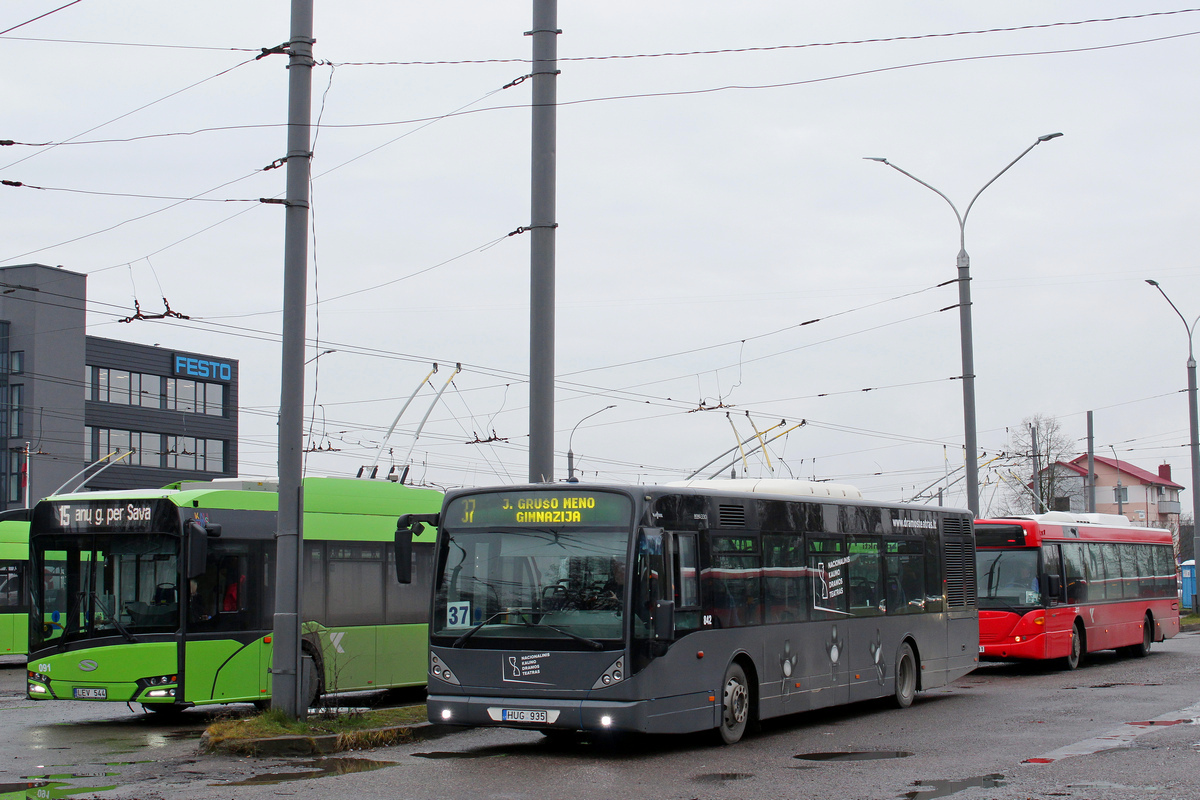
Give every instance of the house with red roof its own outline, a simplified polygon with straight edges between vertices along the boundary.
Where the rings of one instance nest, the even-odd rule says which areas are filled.
[[[1181,508],[1179,492],[1187,488],[1171,480],[1171,466],[1165,463],[1159,466],[1157,474],[1118,459],[1094,455],[1096,497],[1095,512],[1100,513],[1123,514],[1136,525],[1140,525],[1178,530]],[[1053,470],[1062,496],[1054,499],[1054,510],[1087,512],[1087,470],[1088,458],[1086,454],[1067,461],[1059,461],[1042,471]]]

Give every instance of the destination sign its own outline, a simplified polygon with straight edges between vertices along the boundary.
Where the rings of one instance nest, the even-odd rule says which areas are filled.
[[[120,499],[61,501],[46,501],[36,505],[32,526],[35,531],[88,532],[178,532],[180,527],[178,509],[174,504],[160,498],[146,499]]]
[[[600,525],[625,527],[631,524],[631,501],[621,494],[573,490],[569,491],[530,491],[485,493],[456,498],[448,506],[443,525],[458,527],[543,526],[591,526]]]

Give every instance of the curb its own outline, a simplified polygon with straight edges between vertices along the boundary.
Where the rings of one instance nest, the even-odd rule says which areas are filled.
[[[291,735],[259,739],[228,739],[212,742],[207,731],[201,737],[200,752],[209,754],[220,753],[255,756],[325,755],[347,751],[389,746],[442,737],[462,728],[425,722],[415,724],[316,736]]]

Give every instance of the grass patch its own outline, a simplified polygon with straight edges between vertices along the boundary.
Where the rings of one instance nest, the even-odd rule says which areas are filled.
[[[414,724],[427,720],[426,706],[421,704],[396,708],[376,709],[337,714],[316,712],[303,721],[290,719],[277,708],[262,713],[244,718],[214,722],[206,731],[206,737],[211,745],[236,741],[291,736],[313,737],[334,734],[353,734],[385,728]]]
[[[1181,625],[1200,625],[1200,615],[1194,614],[1190,614],[1181,617],[1180,622]]]

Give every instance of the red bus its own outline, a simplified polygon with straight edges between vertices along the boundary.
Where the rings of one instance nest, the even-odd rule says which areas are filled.
[[[1060,659],[1065,669],[1076,669],[1089,653],[1112,648],[1133,656],[1147,656],[1152,643],[1179,633],[1179,601],[1171,531],[1165,529],[1134,527],[1123,515],[1052,513],[975,521],[980,642],[980,659],[994,661]]]

